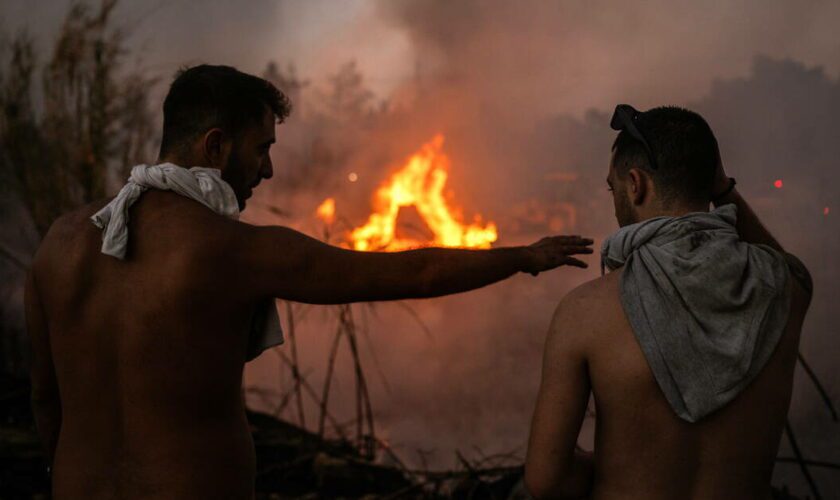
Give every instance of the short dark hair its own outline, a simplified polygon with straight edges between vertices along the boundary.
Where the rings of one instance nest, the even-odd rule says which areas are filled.
[[[710,200],[717,159],[717,142],[709,125],[699,114],[679,107],[663,106],[639,114],[636,123],[648,142],[655,157],[656,169],[651,168],[648,155],[642,143],[623,130],[618,134],[612,147],[614,154],[614,165],[622,174],[626,174],[630,167],[640,167],[648,173],[666,203],[677,201],[702,202]]]
[[[164,119],[160,155],[179,153],[187,143],[208,130],[217,126],[237,137],[246,127],[258,124],[263,118],[266,108],[270,109],[280,124],[291,113],[291,103],[284,93],[267,80],[241,72],[231,66],[211,65],[199,65],[182,69],[177,73],[163,104]]]

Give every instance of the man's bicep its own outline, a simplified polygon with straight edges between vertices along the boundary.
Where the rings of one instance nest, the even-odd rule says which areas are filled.
[[[58,384],[52,355],[47,322],[43,305],[35,283],[34,270],[30,270],[27,276],[25,288],[25,312],[27,331],[30,338],[32,350],[32,360],[30,374],[32,408],[38,432],[46,449],[48,461],[52,462],[61,426],[62,414]]]
[[[299,300],[298,295],[311,280],[314,263],[319,260],[319,254],[323,251],[320,247],[321,243],[301,233],[285,227],[273,226],[256,227],[250,226],[244,230],[245,235],[233,243],[237,248],[241,268],[237,270],[241,275],[246,291],[259,296],[269,296],[291,300]]]
[[[590,384],[587,371],[585,354],[578,323],[568,304],[561,303],[553,319],[544,350],[542,378],[530,434],[525,475],[536,489],[549,491],[575,480],[569,477],[572,472],[577,440],[590,394]]]
[[[25,312],[27,331],[30,341],[32,350],[31,381],[34,401],[46,401],[57,395],[57,388],[48,332],[41,300],[35,285],[34,272],[30,271],[27,276],[25,288]]]
[[[53,372],[53,365],[47,328],[42,306],[39,295],[35,286],[34,273],[30,270],[26,279],[24,301],[27,332],[30,340],[32,353],[32,370],[31,374],[33,389],[37,390],[44,386],[42,382],[50,380],[49,374]]]
[[[809,300],[813,293],[813,281],[810,273],[807,268],[801,260],[793,254],[785,252],[783,254],[791,274],[795,281],[805,292]]]
[[[258,296],[267,296],[307,303],[326,304],[341,302],[351,297],[353,288],[361,258],[358,253],[328,245],[285,226],[250,227],[244,243],[237,243],[243,253],[241,259],[245,285],[250,292]]]

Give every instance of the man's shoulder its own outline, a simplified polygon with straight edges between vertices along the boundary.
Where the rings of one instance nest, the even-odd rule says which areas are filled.
[[[51,224],[45,235],[39,248],[39,254],[54,248],[61,248],[68,243],[72,239],[79,236],[84,229],[88,226],[95,227],[90,220],[91,216],[108,203],[111,199],[100,199],[64,213],[57,217]]]
[[[804,293],[809,301],[813,293],[813,279],[808,269],[802,261],[795,255],[791,253],[782,251],[782,253],[791,275]]]
[[[621,272],[621,268],[595,279],[586,282],[578,286],[572,290],[561,300],[561,304],[578,306],[586,306],[584,310],[589,309],[589,306],[606,305],[618,302],[618,292],[620,284]]]
[[[600,337],[603,331],[614,329],[615,323],[623,319],[623,311],[620,304],[619,291],[621,272],[618,270],[579,285],[560,300],[554,317],[563,325],[565,330],[573,331],[575,335],[583,338],[593,335]]]
[[[230,250],[230,246],[241,240],[253,226],[219,215],[201,204],[173,193],[152,191],[145,193],[132,208],[129,228],[146,227],[150,224],[157,227],[165,220],[164,225],[169,226],[167,232],[180,235],[181,241],[177,248],[184,249],[197,249],[202,248],[208,251],[226,252]],[[67,212],[56,218],[50,226],[39,248],[39,254],[47,255],[67,250],[70,246],[91,247],[88,243],[95,242],[98,250],[102,230],[93,223],[91,217],[112,201],[114,197],[96,200]]]

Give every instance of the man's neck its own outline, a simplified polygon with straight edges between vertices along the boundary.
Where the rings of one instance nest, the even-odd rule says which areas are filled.
[[[638,211],[639,220],[645,220],[657,217],[678,217],[683,216],[689,213],[700,212],[708,212],[709,208],[708,204],[679,204],[677,205],[670,205],[666,206],[660,205],[652,207],[646,207]]]
[[[171,155],[164,156],[159,156],[157,160],[157,164],[169,163],[187,168],[195,167],[197,166],[202,167],[206,167],[207,165],[200,161],[196,161],[195,159],[179,156]]]
[[[176,165],[182,166],[187,164],[182,159],[169,156],[164,157],[159,157],[155,163],[159,165],[165,163],[170,163]]]

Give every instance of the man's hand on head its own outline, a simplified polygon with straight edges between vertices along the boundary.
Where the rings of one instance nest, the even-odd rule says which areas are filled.
[[[582,268],[586,268],[589,264],[570,256],[575,255],[594,253],[591,247],[593,243],[592,239],[575,236],[554,236],[544,238],[525,248],[525,265],[522,270],[535,276],[544,271],[550,270],[563,265],[569,265]]]
[[[727,175],[724,168],[721,157],[719,146],[715,140],[715,144],[717,160],[715,176],[712,189],[712,196],[715,196],[726,191],[730,186],[730,179]]]

